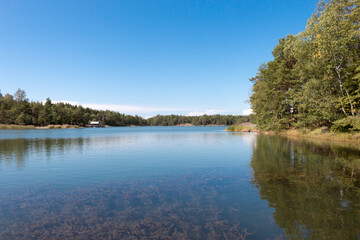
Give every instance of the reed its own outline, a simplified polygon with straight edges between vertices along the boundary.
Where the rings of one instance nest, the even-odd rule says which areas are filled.
[[[6,124],[0,124],[0,129],[14,129],[18,130],[29,129],[35,129],[36,127],[32,125],[22,125]]]

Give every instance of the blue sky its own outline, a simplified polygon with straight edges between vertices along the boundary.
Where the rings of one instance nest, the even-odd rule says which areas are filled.
[[[317,1],[309,0],[249,0],[225,1],[151,0],[79,1],[68,0],[56,1],[0,0],[0,88],[2,93],[13,93],[19,88],[24,89],[31,100],[42,101],[49,97],[54,101],[66,101],[94,108],[116,110],[122,112],[144,116],[173,113],[186,115],[211,114],[242,114],[251,107],[247,102],[251,89],[249,78],[253,77],[261,63],[271,60],[271,51],[281,37],[303,31],[307,20],[314,11]]]

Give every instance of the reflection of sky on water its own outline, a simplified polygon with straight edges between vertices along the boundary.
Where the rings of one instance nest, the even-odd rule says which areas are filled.
[[[33,131],[0,131],[0,239],[33,238],[51,238],[64,239],[73,238],[79,232],[83,232],[80,239],[99,238],[109,238],[110,228],[114,239],[125,239],[132,236],[150,238],[175,236],[180,239],[219,239],[224,235],[230,239],[240,239],[246,235],[248,239],[272,239],[279,237],[293,239],[327,239],[331,236],[341,236],[345,239],[356,239],[359,233],[359,179],[360,159],[359,150],[334,144],[320,143],[247,133],[227,133],[221,127],[162,128],[144,128],[81,129]],[[69,232],[69,223],[73,231]]]
[[[246,165],[250,155],[251,142],[254,136],[250,135],[239,137],[224,132],[222,127],[209,127],[157,128],[144,128],[119,128],[91,129],[65,129],[20,131],[20,133],[9,131],[10,139],[4,139],[5,131],[1,131],[0,150],[0,167],[2,171],[0,178],[0,188],[18,187],[23,185],[40,184],[45,181],[54,184],[87,184],[126,178],[177,174],[200,170],[205,172],[209,169],[224,168]],[[81,132],[82,138],[76,135]],[[17,138],[21,137],[32,136],[28,138]]]
[[[140,134],[144,135],[149,134],[166,134],[173,133],[182,134],[208,132],[222,132],[226,127],[112,127],[108,128],[95,128],[89,129],[85,128],[75,129],[46,129],[16,130],[4,130],[0,129],[0,139],[10,139],[23,138],[27,139],[48,138],[83,138],[101,136],[115,136],[123,134],[133,135]]]
[[[223,127],[207,127],[173,128],[128,128],[49,130],[42,131],[34,130],[17,133],[9,132],[9,139],[4,139],[4,132],[1,132],[0,149],[0,202],[7,202],[0,211],[5,216],[13,213],[13,221],[29,215],[33,224],[15,228],[15,232],[29,232],[35,226],[42,228],[56,219],[72,219],[74,228],[87,224],[100,225],[91,231],[102,232],[106,224],[113,224],[119,221],[129,229],[140,223],[147,227],[152,234],[154,229],[147,225],[147,219],[154,220],[171,225],[175,223],[184,228],[193,229],[197,223],[203,229],[195,236],[207,236],[216,232],[235,237],[242,236],[244,228],[249,228],[249,232],[258,228],[259,221],[267,232],[276,234],[280,231],[269,219],[273,210],[267,207],[266,201],[259,199],[256,188],[251,185],[252,174],[249,164],[253,143],[256,138],[255,134],[232,134],[223,131]],[[104,224],[99,217],[109,214],[113,217]],[[72,214],[74,212],[85,216],[90,220],[83,220]],[[133,225],[128,224],[133,215],[137,216]],[[57,212],[57,208],[70,210],[66,213]],[[64,229],[58,229],[58,234],[64,234]],[[88,210],[96,211],[95,215],[89,214]],[[173,215],[179,220],[168,218]],[[4,224],[12,224],[3,219]],[[148,217],[142,218],[143,213]]]

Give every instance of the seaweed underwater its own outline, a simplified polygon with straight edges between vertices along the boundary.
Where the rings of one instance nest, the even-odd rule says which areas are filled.
[[[220,202],[226,198],[230,198],[227,182],[238,183],[245,180],[235,176],[195,176],[188,175],[182,176],[142,181],[133,180],[129,183],[113,183],[105,185],[73,189],[64,189],[54,186],[50,186],[39,188],[33,187],[28,189],[20,195],[0,197],[0,239],[245,239],[252,234],[242,227],[236,212],[241,206],[236,202],[230,206],[223,206]]]

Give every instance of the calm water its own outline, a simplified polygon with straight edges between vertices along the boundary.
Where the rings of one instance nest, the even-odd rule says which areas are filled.
[[[236,134],[224,132],[224,127],[139,127],[133,128],[70,129],[36,130],[0,130],[0,239],[360,239],[360,150],[351,147],[281,137],[251,134]]]

